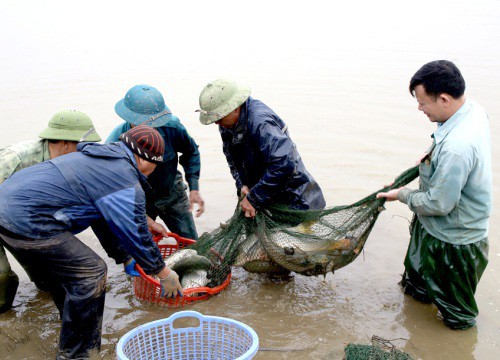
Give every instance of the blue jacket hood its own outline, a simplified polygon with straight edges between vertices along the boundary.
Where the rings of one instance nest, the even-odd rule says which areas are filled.
[[[131,160],[129,156],[125,156],[129,153],[124,154],[123,149],[128,150],[124,144],[120,141],[108,144],[90,143],[79,143],[77,146],[77,150],[88,156],[99,158],[128,158]]]
[[[112,143],[108,144],[90,143],[79,143],[77,146],[77,150],[83,154],[94,158],[109,159],[121,159],[125,160],[131,164],[137,171],[140,180],[143,185],[146,181],[147,177],[138,170],[134,155],[123,142],[119,141]]]

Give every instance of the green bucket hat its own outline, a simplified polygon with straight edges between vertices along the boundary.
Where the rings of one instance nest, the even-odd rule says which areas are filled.
[[[201,108],[196,112],[200,112],[200,122],[205,125],[211,124],[219,120],[224,117],[244,103],[250,95],[251,91],[249,87],[242,85],[238,85],[233,81],[225,79],[218,79],[206,85],[202,91],[199,98],[199,104]]]
[[[61,111],[55,114],[49,122],[48,127],[39,134],[40,138],[52,140],[61,140],[81,142],[85,141],[88,142],[96,142],[101,141],[101,137],[97,133],[90,118],[82,112],[74,110],[64,110],[66,111]]]

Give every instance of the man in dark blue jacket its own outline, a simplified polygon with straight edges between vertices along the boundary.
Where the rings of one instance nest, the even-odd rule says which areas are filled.
[[[235,180],[238,194],[246,195],[240,204],[247,217],[254,217],[256,209],[263,208],[272,203],[281,203],[296,209],[322,209],[326,204],[320,187],[306,169],[294,143],[289,136],[286,125],[276,113],[263,103],[250,97],[250,89],[225,79],[219,79],[208,84],[200,94],[200,123],[207,125],[214,123],[218,124],[223,143],[223,149],[232,175]]]
[[[159,133],[150,127],[138,126],[123,134],[121,142],[105,145],[89,143],[82,143],[77,146],[77,152],[46,161],[15,173],[0,186],[0,241],[20,263],[37,269],[37,276],[45,280],[62,319],[58,359],[85,359],[100,348],[102,319],[106,285],[106,264],[98,255],[74,235],[91,226],[101,242],[111,242],[103,235],[115,237],[110,241],[118,246],[115,254],[126,253],[133,257],[146,273],[157,275],[160,279],[164,293],[168,296],[183,294],[176,273],[165,267],[161,254],[148,229],[145,208],[145,195],[141,185],[163,158],[164,143]]]
[[[159,215],[170,231],[184,237],[197,240],[198,238],[194,221],[191,211],[195,203],[198,207],[196,217],[200,216],[204,210],[204,202],[199,192],[200,158],[198,146],[188,133],[177,117],[172,114],[166,105],[162,95],[156,88],[146,85],[137,85],[128,90],[124,98],[116,104],[115,111],[125,122],[117,126],[107,138],[106,143],[117,141],[120,135],[134,126],[142,124],[154,127],[161,135],[165,142],[164,160],[157,167],[148,179],[149,187],[146,188],[147,204],[147,215],[154,220]],[[182,166],[189,189],[189,199],[186,193],[187,186],[182,179],[182,175],[177,168],[179,162]]]

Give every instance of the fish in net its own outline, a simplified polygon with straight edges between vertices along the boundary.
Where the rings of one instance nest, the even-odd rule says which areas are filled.
[[[350,205],[330,207],[322,210],[294,210],[282,205],[276,204],[265,209],[260,209],[254,218],[246,218],[238,205],[230,220],[209,233],[205,233],[190,247],[211,260],[213,264],[210,270],[210,286],[216,286],[222,283],[230,271],[231,266],[241,266],[249,272],[276,274],[292,272],[308,276],[325,275],[350,263],[360,254],[380,212],[384,210],[385,198],[376,198],[377,193],[401,187],[418,177],[418,165],[400,174],[391,185],[385,187]]]

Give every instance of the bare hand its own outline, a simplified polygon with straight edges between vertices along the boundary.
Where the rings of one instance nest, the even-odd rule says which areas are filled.
[[[162,225],[156,222],[148,216],[147,219],[148,226],[148,230],[154,235],[152,236],[162,235],[163,237],[167,237],[169,236],[166,228]]]
[[[240,203],[242,210],[245,213],[245,217],[251,218],[255,217],[256,213],[256,211],[255,209],[248,200],[246,195]]]
[[[204,201],[200,195],[198,190],[191,190],[189,195],[190,205],[190,210],[193,210],[194,203],[198,205],[198,209],[196,211],[196,215],[194,216],[198,217],[201,216],[204,211]]]
[[[241,189],[241,194],[244,195],[248,195],[248,194],[250,191],[249,187],[245,185],[245,187],[244,185]]]
[[[377,198],[386,198],[387,201],[393,201],[398,200],[398,195],[401,188],[397,188],[399,189],[394,189],[390,190],[387,192],[381,192],[376,195]]]

